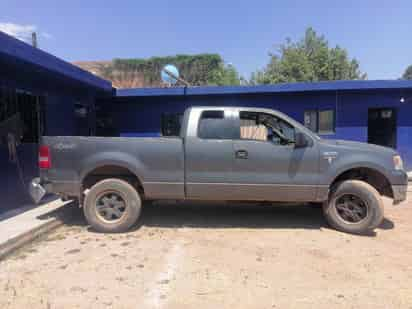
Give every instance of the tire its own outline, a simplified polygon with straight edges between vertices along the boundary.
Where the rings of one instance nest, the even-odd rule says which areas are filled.
[[[87,221],[94,230],[105,233],[118,233],[127,231],[136,222],[140,215],[142,202],[137,190],[126,181],[118,179],[106,179],[97,183],[91,187],[85,198],[83,208],[84,214]]]
[[[372,231],[382,223],[384,216],[383,203],[379,192],[373,187],[367,183],[359,180],[348,180],[340,183],[332,189],[329,200],[324,204],[323,209],[324,214],[327,221],[332,227],[340,231],[355,234],[366,234]]]

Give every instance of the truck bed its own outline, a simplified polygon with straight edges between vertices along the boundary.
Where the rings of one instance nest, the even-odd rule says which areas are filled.
[[[51,159],[51,169],[41,170],[41,178],[54,184],[53,192],[63,192],[70,195],[78,196],[82,186],[82,182],[87,175],[98,169],[101,174],[103,167],[120,166],[139,176],[139,180],[145,189],[145,197],[150,198],[160,198],[165,197],[184,198],[184,159],[182,138],[148,138],[138,137],[134,138],[114,137],[106,137],[44,136],[40,144],[49,147]]]

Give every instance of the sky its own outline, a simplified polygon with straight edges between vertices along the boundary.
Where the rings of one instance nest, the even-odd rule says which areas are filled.
[[[34,30],[38,33],[39,47],[67,61],[108,60],[115,58],[143,58],[178,54],[219,53],[227,63],[233,64],[244,77],[248,78],[251,72],[263,68],[269,59],[268,54],[288,38],[295,40],[301,39],[307,27],[313,27],[319,34],[323,34],[332,46],[338,45],[347,49],[350,56],[359,60],[362,71],[367,73],[369,79],[397,79],[412,62],[412,0],[347,0],[343,1],[329,0],[298,1],[294,0],[210,0],[206,1],[186,0],[161,1],[155,0],[114,1],[78,0],[63,1],[49,0],[1,0],[0,5],[0,29],[24,39]]]

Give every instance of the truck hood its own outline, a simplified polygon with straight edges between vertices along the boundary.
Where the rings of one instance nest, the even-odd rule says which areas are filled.
[[[377,153],[384,155],[392,156],[397,154],[397,153],[394,149],[387,147],[371,144],[359,142],[349,141],[343,140],[325,139],[321,139],[321,144],[322,144],[327,147],[330,146],[335,146],[340,148],[344,148],[349,150],[366,152]]]

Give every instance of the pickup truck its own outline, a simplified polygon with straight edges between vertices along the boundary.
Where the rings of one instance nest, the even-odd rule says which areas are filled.
[[[40,177],[32,181],[30,191],[34,200],[39,201],[45,193],[50,192],[67,199],[77,199],[88,222],[95,230],[102,232],[122,232],[128,230],[139,218],[143,201],[154,200],[195,200],[313,203],[322,205],[327,222],[337,230],[352,233],[366,233],[379,226],[384,216],[382,196],[388,196],[396,204],[406,199],[407,177],[400,155],[392,149],[370,144],[337,140],[322,139],[299,123],[280,112],[268,109],[237,107],[191,107],[185,111],[182,119],[180,136],[148,138],[44,136],[39,148]]]

